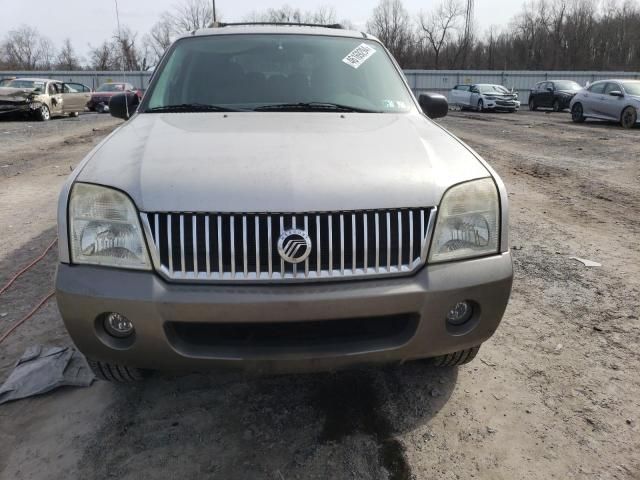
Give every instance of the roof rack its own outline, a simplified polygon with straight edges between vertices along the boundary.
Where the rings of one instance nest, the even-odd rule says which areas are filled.
[[[317,24],[309,23],[287,22],[244,22],[232,23],[216,22],[212,24],[212,28],[222,28],[232,26],[286,26],[309,27],[320,27],[334,29],[343,29],[343,26],[340,24]]]

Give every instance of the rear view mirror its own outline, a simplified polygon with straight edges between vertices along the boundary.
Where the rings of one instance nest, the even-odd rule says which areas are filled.
[[[443,95],[431,93],[426,94],[421,94],[419,98],[419,103],[422,110],[429,118],[434,119],[444,117],[448,114],[448,101]]]
[[[624,95],[621,91],[617,90],[609,92],[609,95],[616,97],[623,97]]]
[[[128,120],[135,112],[139,104],[139,97],[134,93],[121,93],[113,96],[109,102],[109,110],[112,116],[126,120]]]

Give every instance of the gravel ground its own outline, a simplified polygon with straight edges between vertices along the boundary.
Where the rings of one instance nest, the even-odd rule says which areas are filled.
[[[567,115],[525,111],[513,115],[454,112],[441,123],[481,153],[501,175],[510,191],[513,252],[516,274],[512,299],[500,330],[483,348],[475,362],[459,369],[431,369],[419,363],[330,374],[252,378],[229,374],[196,374],[178,378],[158,376],[132,388],[98,382],[88,389],[70,389],[0,407],[0,479],[81,478],[137,478],[394,479],[467,478],[506,479],[640,479],[640,361],[639,352],[640,276],[640,141],[640,129],[625,131],[614,125],[595,123],[574,126]],[[0,285],[55,238],[55,198],[70,167],[119,122],[110,116],[84,115],[78,119],[58,119],[46,123],[0,122]],[[0,351],[0,379],[5,377],[23,350],[33,343],[70,344],[53,300],[4,343]],[[56,256],[54,252],[0,298],[0,332],[18,320],[50,291]],[[571,256],[599,261],[603,267],[586,268]]]

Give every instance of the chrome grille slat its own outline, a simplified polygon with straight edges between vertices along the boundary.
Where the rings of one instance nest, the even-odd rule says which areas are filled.
[[[260,217],[256,216],[254,222],[255,220],[255,239],[256,261],[256,273],[257,277],[260,277],[261,271],[260,243],[260,231],[259,218]]]
[[[375,270],[377,274],[379,272],[380,260],[380,241],[379,218],[379,213],[375,212],[375,224],[376,246],[376,252],[375,257],[376,259]]]
[[[356,245],[356,214],[354,213],[351,215],[352,219],[352,273],[356,273],[357,252]]]
[[[205,250],[206,272],[208,278],[211,274],[211,270],[210,249],[210,218],[208,214],[205,218],[205,244],[206,252]]]
[[[196,215],[192,215],[192,229],[193,255],[193,270],[196,275],[198,275],[198,266],[197,233],[197,219]]]
[[[218,256],[219,274],[222,278],[224,271],[223,267],[222,240],[222,217],[218,214],[217,221],[217,226],[218,248]]]
[[[142,213],[141,218],[155,268],[168,280],[205,282],[338,280],[364,277],[409,274],[425,263],[436,216],[436,208],[416,208],[364,211],[294,213],[208,213],[190,212]],[[306,231],[312,243],[311,254],[298,265],[283,261],[278,252],[278,242],[282,231],[296,228]]]
[[[184,231],[184,215],[180,215],[179,221],[180,229],[180,253],[181,265],[181,269],[183,276],[186,274],[185,257]]]
[[[231,269],[231,273],[232,277],[235,277],[236,271],[236,267],[235,244],[235,219],[233,215],[231,215],[230,220],[230,244],[231,252],[230,257]]]

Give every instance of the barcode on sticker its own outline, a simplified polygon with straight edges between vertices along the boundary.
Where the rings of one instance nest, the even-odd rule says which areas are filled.
[[[356,69],[358,68],[372,56],[376,51],[375,49],[364,43],[362,43],[345,57],[342,61]]]

